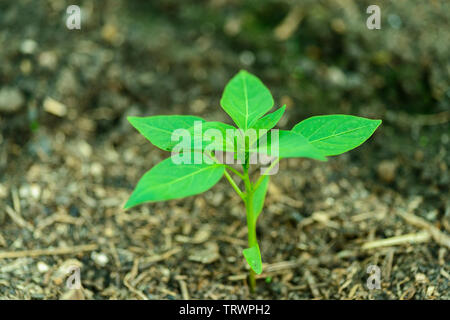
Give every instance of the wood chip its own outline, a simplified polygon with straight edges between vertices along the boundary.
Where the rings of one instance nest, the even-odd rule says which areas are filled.
[[[312,294],[315,297],[313,298],[320,299],[321,297],[321,295],[317,287],[315,279],[309,270],[306,270],[305,273],[305,277]]]
[[[180,279],[178,279],[178,282],[180,286],[180,291],[181,289],[182,296],[184,300],[190,300],[190,298],[187,286],[185,281]]]

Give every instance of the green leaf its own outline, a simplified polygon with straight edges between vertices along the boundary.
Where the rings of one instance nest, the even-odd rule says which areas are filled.
[[[255,223],[256,222],[264,206],[265,197],[266,195],[269,183],[269,175],[266,175],[262,177],[262,181],[261,182],[256,190],[254,190],[253,197],[253,210],[255,219]]]
[[[323,116],[315,116],[307,119],[297,124],[291,131],[300,133],[307,138],[309,142],[322,152],[325,156],[331,156],[341,154],[357,147],[369,138],[381,123],[381,120],[375,120],[348,115],[327,115]]]
[[[285,111],[286,107],[286,105],[282,105],[284,106],[282,107],[277,110],[273,112],[268,114],[256,121],[252,128],[257,129],[265,129],[269,130],[273,128],[279,121],[282,117]]]
[[[273,130],[268,133],[266,141],[260,140],[258,148],[251,148],[249,152],[259,152],[271,156],[277,156],[281,158],[288,158],[301,157],[314,159],[322,161],[327,161],[326,157],[304,137],[300,134],[284,130],[278,130],[278,148],[276,148],[275,140],[275,131]],[[278,155],[276,151],[276,150],[278,150]]]
[[[127,117],[128,121],[146,138],[153,144],[159,148],[168,151],[170,151],[177,142],[172,140],[172,133],[177,129],[188,129],[193,126],[195,121],[205,122],[202,118],[194,116],[180,115],[170,115],[166,116],[162,116],[140,117]]]
[[[217,183],[224,173],[225,167],[219,164],[175,164],[172,156],[157,164],[140,179],[135,189],[125,205],[125,210],[139,204],[146,202],[151,202],[162,201],[181,198],[201,193],[209,189]]]
[[[246,260],[249,265],[255,272],[258,275],[262,273],[262,263],[260,251],[259,247],[256,243],[256,245],[250,248],[247,248],[243,250],[243,254]]]
[[[257,77],[242,69],[238,74],[233,77],[226,86],[222,97],[220,103],[222,107],[233,120],[239,128],[243,129],[244,131],[251,127],[256,121],[273,107],[274,102],[271,93]]]

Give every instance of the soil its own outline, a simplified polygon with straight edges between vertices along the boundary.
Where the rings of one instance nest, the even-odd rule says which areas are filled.
[[[290,83],[293,77],[270,63],[283,57],[281,50],[258,48],[255,54],[234,42],[215,28],[214,20],[197,25],[186,25],[190,15],[200,15],[202,8],[189,0],[183,8],[173,1],[161,2],[142,8],[133,0],[129,6],[119,1],[81,1],[86,17],[81,30],[68,30],[64,24],[65,1],[21,1],[4,1],[0,6],[0,59],[0,90],[9,89],[4,95],[13,107],[0,113],[0,299],[369,299],[450,299],[449,235],[450,231],[449,164],[449,112],[428,104],[427,112],[411,113],[379,103],[354,108],[347,105],[306,108]],[[349,113],[383,120],[383,124],[363,146],[323,163],[305,159],[282,160],[279,172],[271,180],[264,210],[259,219],[257,231],[264,264],[256,292],[251,295],[246,284],[247,266],[241,252],[246,246],[246,225],[244,207],[225,179],[204,194],[180,200],[143,205],[125,212],[122,208],[140,176],[169,154],[153,146],[133,129],[125,119],[129,115],[194,114],[209,120],[231,121],[219,106],[221,92],[228,79],[242,67],[259,76],[273,92],[276,104],[288,106],[281,128],[288,129],[304,118],[321,113]],[[82,289],[67,289],[68,266],[79,266]],[[371,290],[367,286],[369,265],[380,267],[380,288]],[[393,243],[376,242],[381,239],[398,241]],[[219,1],[211,1],[208,6],[218,5]],[[263,63],[265,54],[272,57]]]

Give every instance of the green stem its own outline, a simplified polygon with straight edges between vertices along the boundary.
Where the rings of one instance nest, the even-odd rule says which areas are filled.
[[[239,188],[235,182],[226,170],[225,169],[224,175],[225,173],[225,176],[233,188],[236,192],[241,198],[241,199],[245,201],[245,196],[241,190]]]
[[[259,178],[256,182],[254,186],[255,191],[256,190],[262,182],[262,181],[267,173],[271,173],[270,172],[273,168],[280,160],[282,158],[278,158],[273,162],[271,164],[264,172]]]
[[[257,245],[256,228],[256,223],[254,215],[253,204],[253,189],[247,171],[246,171],[244,176],[244,180],[246,192],[245,204],[246,210],[247,221],[248,233],[248,247],[250,248]],[[256,285],[255,272],[251,268],[249,274],[249,278],[250,288],[251,292],[254,292]]]

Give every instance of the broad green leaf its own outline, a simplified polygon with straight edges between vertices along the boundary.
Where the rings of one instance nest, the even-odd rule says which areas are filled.
[[[238,74],[233,77],[225,87],[220,103],[222,107],[233,120],[239,128],[243,129],[244,131],[251,127],[256,121],[273,107],[274,102],[271,93],[257,77],[242,69]]]
[[[255,219],[256,222],[258,218],[258,217],[262,211],[264,204],[265,198],[267,191],[269,183],[269,175],[266,175],[261,178],[263,179],[256,190],[254,190],[253,197],[253,212]]]
[[[209,189],[217,183],[223,175],[225,168],[223,165],[215,164],[175,164],[172,156],[157,164],[140,179],[135,189],[125,205],[125,210],[139,204],[146,202],[151,202],[162,201],[186,197],[201,193]]]
[[[258,148],[253,148],[249,151],[263,153],[270,156],[277,156],[281,158],[288,158],[301,157],[314,159],[323,161],[327,161],[326,157],[318,149],[308,142],[308,140],[300,134],[284,130],[278,130],[278,147],[275,139],[276,135],[273,129],[267,136],[266,142],[262,138],[259,142]]]
[[[369,138],[381,123],[381,120],[375,120],[349,115],[327,115],[323,116],[315,116],[307,119],[297,124],[291,131],[300,133],[307,138],[309,142],[322,152],[325,156],[331,156],[341,154],[357,147]]]
[[[168,151],[178,142],[172,140],[172,133],[178,129],[188,129],[193,126],[195,121],[205,122],[202,118],[194,116],[182,115],[169,115],[163,116],[139,117],[127,117],[128,121],[146,138],[153,144],[159,148]]]
[[[256,245],[250,248],[247,248],[243,250],[243,254],[246,260],[249,265],[255,272],[258,275],[262,273],[262,263],[260,251],[259,247],[256,243]]]
[[[282,107],[277,110],[273,112],[268,114],[256,121],[252,128],[257,129],[265,129],[269,130],[273,128],[279,121],[283,115],[285,111],[286,107],[286,105],[282,105],[284,106]]]

